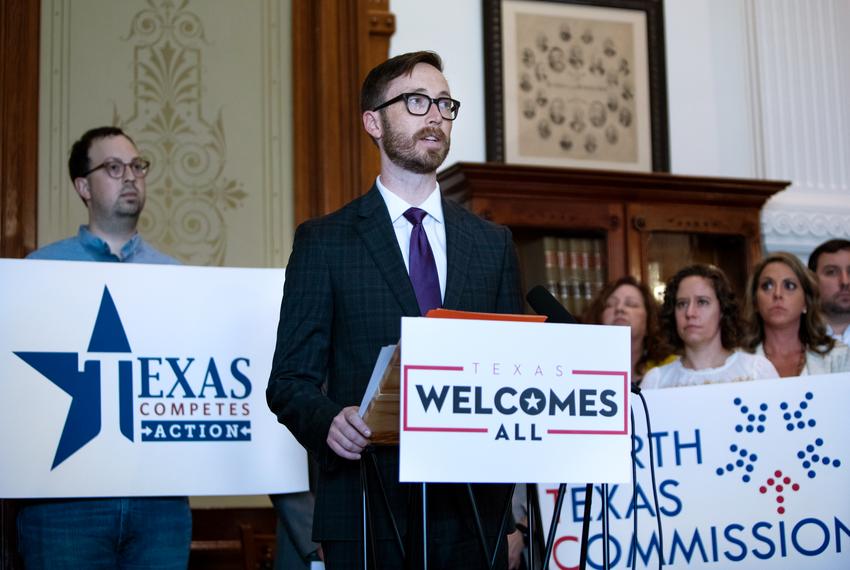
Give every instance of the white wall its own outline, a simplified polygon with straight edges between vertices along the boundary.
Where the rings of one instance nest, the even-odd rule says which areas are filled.
[[[453,97],[461,101],[461,110],[453,129],[451,150],[445,162],[446,166],[462,161],[485,161],[484,75],[481,1],[477,0],[432,0],[425,2],[409,0],[391,0],[390,9],[396,16],[396,33],[392,36],[390,46],[390,57],[411,51],[428,50],[435,51],[443,57],[444,69]]]
[[[794,0],[747,0],[751,7],[754,47],[759,64],[755,72],[760,93],[757,110],[762,120],[764,171],[765,177],[792,181],[791,188],[773,197],[762,211],[762,227],[767,250],[787,250],[805,258],[816,245],[830,238],[850,238],[850,113],[847,106],[850,89],[848,54],[850,50],[850,39],[846,32],[850,22],[850,4],[845,0],[822,0],[804,3]]]
[[[671,161],[671,169],[674,173],[746,177],[755,175],[748,98],[745,16],[741,0],[669,0],[665,4],[665,25],[667,32],[667,56]],[[446,75],[453,93],[462,103],[461,114],[453,134],[452,150],[445,165],[460,161],[483,161],[485,157],[483,48],[481,1],[435,0],[425,3],[408,0],[391,0],[390,9],[396,16],[397,31],[391,40],[390,55],[423,49],[436,50],[444,59]]]
[[[791,180],[791,188],[770,199],[761,216],[766,250],[786,249],[805,258],[816,244],[833,237],[850,238],[850,115],[845,102],[850,98],[850,38],[845,31],[850,24],[850,2],[839,0],[804,2],[797,0],[668,0],[664,1],[671,172],[681,174]],[[444,58],[448,82],[463,105],[447,166],[461,160],[480,161],[485,159],[483,52],[481,1],[434,0],[426,4],[409,0],[391,0],[390,8],[397,16],[397,30],[391,42],[391,55],[419,49],[436,49]]]
[[[674,0],[665,2],[665,20],[671,169],[673,173],[738,177],[753,177],[757,175],[753,142],[753,126],[748,82],[749,72],[745,3],[740,0]]]

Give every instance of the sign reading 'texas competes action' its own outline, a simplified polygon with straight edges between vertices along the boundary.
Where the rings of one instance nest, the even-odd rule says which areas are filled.
[[[0,497],[43,497],[250,494],[306,490],[306,453],[268,409],[264,397],[273,353],[284,275],[282,270],[213,268],[31,260],[0,260],[0,437]]]

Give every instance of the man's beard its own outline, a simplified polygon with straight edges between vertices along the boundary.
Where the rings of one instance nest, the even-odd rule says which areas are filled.
[[[850,304],[829,300],[822,300],[821,304],[823,312],[828,316],[844,316],[850,314]]]
[[[135,193],[135,200],[126,200],[119,195],[119,198],[113,208],[113,214],[118,217],[138,219],[144,207],[144,195],[135,185],[131,184],[128,187],[132,188]]]
[[[121,203],[117,205],[114,210],[114,214],[116,217],[127,218],[133,218],[138,219],[143,209],[143,204],[139,202],[133,203]]]
[[[418,174],[426,174],[435,172],[445,159],[449,151],[450,145],[450,139],[441,129],[434,127],[426,127],[417,131],[411,138],[393,129],[385,115],[381,117],[384,134],[382,139],[384,151],[392,162],[405,170]],[[427,136],[432,136],[444,143],[440,148],[427,150],[423,152],[417,152],[416,147],[417,142]]]
[[[119,195],[115,202],[108,204],[101,202],[94,202],[92,213],[96,223],[99,227],[113,231],[125,231],[136,228],[139,219],[144,207],[144,195],[135,185],[128,185],[122,188],[122,193],[127,191],[129,186],[135,189],[136,193],[135,199],[130,200],[126,197]]]

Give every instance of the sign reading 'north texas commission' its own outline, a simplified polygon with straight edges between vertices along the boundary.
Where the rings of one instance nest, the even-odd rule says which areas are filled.
[[[629,423],[630,347],[629,328],[427,318],[406,318],[402,320],[400,399],[400,476],[402,481],[451,482],[504,482],[575,481],[620,482],[630,479],[630,427]]]
[[[642,412],[635,408],[636,421],[638,481],[636,507],[631,507],[632,483],[609,486],[612,568],[629,568],[636,557],[636,568],[658,568],[658,538],[656,512],[661,512],[664,567],[674,568],[799,570],[850,568],[850,416],[847,411],[850,394],[850,373],[835,375],[644,391],[651,414],[652,436],[648,439]],[[577,568],[585,486],[568,486],[550,568]],[[601,489],[595,489],[588,561],[588,568],[602,567],[600,512]],[[541,488],[541,512],[546,525],[551,519],[557,485]],[[654,505],[649,465],[655,465],[659,508]],[[637,543],[632,542],[634,513],[638,518]],[[654,444],[653,462],[648,452],[648,440]]]
[[[266,407],[265,392],[275,341],[284,270],[210,268],[77,262],[0,260],[0,472],[0,497],[39,497],[250,494],[300,491],[306,488],[306,453]]]

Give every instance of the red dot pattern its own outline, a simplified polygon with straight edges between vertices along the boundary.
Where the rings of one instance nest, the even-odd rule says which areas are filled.
[[[776,470],[773,477],[768,478],[765,485],[759,487],[759,494],[766,494],[769,488],[773,488],[777,494],[776,502],[779,506],[777,508],[777,513],[781,515],[785,513],[786,507],[782,506],[785,501],[785,497],[781,494],[786,490],[786,486],[790,485],[790,489],[795,492],[799,491],[800,485],[796,483],[792,483],[792,479],[788,476],[783,476],[782,470]]]

